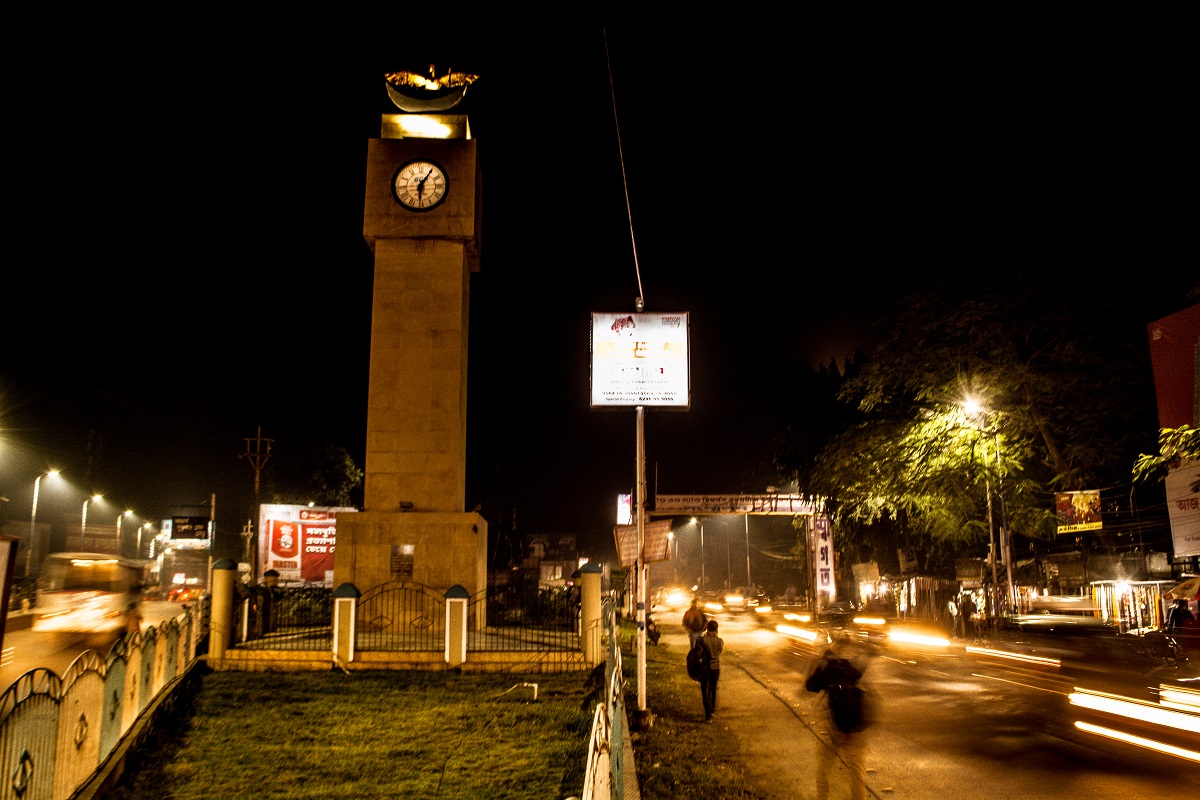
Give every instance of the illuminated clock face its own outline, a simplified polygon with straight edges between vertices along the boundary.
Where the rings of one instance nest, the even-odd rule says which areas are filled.
[[[428,211],[440,205],[447,195],[449,183],[448,176],[442,167],[433,161],[422,159],[405,162],[396,172],[393,181],[393,192],[396,199],[403,207],[415,211]]]

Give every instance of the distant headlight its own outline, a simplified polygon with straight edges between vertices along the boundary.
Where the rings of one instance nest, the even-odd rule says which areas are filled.
[[[773,608],[769,605],[760,605],[756,607],[756,613],[760,613],[764,614],[772,612]]]

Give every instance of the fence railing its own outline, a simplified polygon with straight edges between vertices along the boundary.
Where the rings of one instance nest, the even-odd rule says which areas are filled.
[[[67,800],[89,782],[158,696],[173,687],[196,661],[206,601],[182,609],[184,617],[168,620],[160,626],[133,633],[116,642],[105,657],[89,649],[76,659],[61,678],[48,669],[35,669],[23,674],[0,697],[0,800]]]
[[[625,800],[625,769],[634,770],[633,763],[626,765],[624,748],[626,716],[624,701],[625,691],[618,622],[613,601],[606,597],[602,607],[603,644],[605,653],[605,684],[607,691],[603,702],[597,704],[589,740],[582,800]]]
[[[538,650],[557,651],[574,651],[580,648],[578,608],[561,589],[546,589],[527,591],[508,586],[492,586],[469,599],[468,616],[467,650],[476,652],[501,650],[518,651]]]
[[[521,590],[510,586],[491,587],[469,599],[466,644],[467,652],[580,652],[579,609],[562,589]],[[300,650],[330,650],[332,646],[333,591],[323,587],[276,587],[242,591],[236,610],[234,645],[239,649]],[[398,652],[441,652],[446,646],[446,598],[420,584],[391,581],[367,591],[355,600],[355,650]]]
[[[332,590],[325,587],[254,587],[242,590],[235,611],[235,644],[250,649],[326,650],[331,648]]]
[[[356,649],[407,652],[440,651],[445,647],[445,599],[422,585],[403,582],[390,582],[371,589],[358,598],[356,609]]]

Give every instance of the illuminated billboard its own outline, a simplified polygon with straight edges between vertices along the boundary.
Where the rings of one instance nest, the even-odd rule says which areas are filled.
[[[1099,490],[1055,493],[1056,516],[1058,521],[1057,530],[1058,534],[1091,530],[1098,530],[1102,528],[1102,516]]]
[[[260,506],[258,546],[259,581],[267,570],[276,570],[281,583],[301,583],[332,587],[336,538],[336,520],[339,513],[355,513],[357,509],[350,507],[312,507],[305,505],[265,504]]]
[[[161,537],[174,549],[209,549],[211,541],[211,529],[212,525],[210,517],[173,517],[161,521]]]
[[[686,410],[690,407],[689,320],[687,313],[593,313],[590,339],[591,361],[591,407],[660,407]]]

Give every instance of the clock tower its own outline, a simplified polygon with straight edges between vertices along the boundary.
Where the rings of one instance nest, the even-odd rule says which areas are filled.
[[[480,177],[476,146],[465,114],[436,113],[456,106],[474,76],[449,72],[435,91],[411,90],[402,80],[411,73],[390,73],[385,77],[389,94],[402,113],[383,115],[380,137],[368,140],[363,235],[374,256],[374,273],[368,395],[364,506],[362,512],[338,515],[334,586],[349,582],[363,590],[390,581],[410,581],[441,592],[458,583],[472,595],[486,588],[487,522],[477,513],[465,511],[469,274],[480,269]]]

